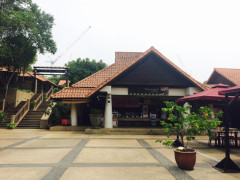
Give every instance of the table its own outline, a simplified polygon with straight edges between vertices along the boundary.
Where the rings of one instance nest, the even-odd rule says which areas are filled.
[[[211,132],[215,133],[215,146],[220,146],[221,142],[221,138],[222,139],[222,143],[224,139],[223,139],[225,136],[225,131],[223,130],[217,131],[219,130],[211,130]],[[238,131],[236,130],[229,130],[229,140],[230,140],[234,139],[235,147],[236,147],[238,146],[237,141]],[[235,134],[234,135],[234,136],[231,135]],[[231,138],[232,137],[234,138]]]

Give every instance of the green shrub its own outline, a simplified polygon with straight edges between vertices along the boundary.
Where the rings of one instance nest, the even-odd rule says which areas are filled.
[[[6,118],[6,114],[4,112],[0,112],[0,122],[4,122]]]
[[[7,127],[11,129],[15,128],[16,124],[17,123],[11,122],[7,124]]]

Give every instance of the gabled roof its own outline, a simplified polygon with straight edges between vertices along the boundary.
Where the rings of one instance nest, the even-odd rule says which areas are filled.
[[[36,75],[36,79],[37,79],[43,82],[48,82],[55,86],[59,86],[57,85],[46,78],[40,75]],[[29,77],[33,77],[34,79],[34,73],[32,72],[27,72],[23,75],[24,74],[20,74],[20,76]]]
[[[78,88],[82,89],[87,88],[92,90],[90,91],[85,91],[84,97],[89,97],[121,74],[131,67],[150,53],[154,53],[160,57],[168,64],[178,71],[181,74],[196,85],[198,87],[203,90],[205,90],[207,86],[205,86],[194,79],[169,60],[153,47],[152,47],[143,53],[138,52],[134,53],[128,52],[127,53],[121,52],[117,52],[116,62],[113,64],[105,68],[86,78],[74,84],[73,84],[71,88]],[[70,98],[74,98],[78,95],[74,95],[70,93],[69,94],[69,95],[66,94],[67,90],[63,90],[51,96],[53,99]]]
[[[211,79],[212,81],[213,76],[217,73],[219,74],[228,80],[235,85],[240,85],[240,69],[236,69],[224,68],[214,68],[214,70],[210,76],[207,82],[208,83]]]
[[[55,86],[59,86],[57,85],[46,78],[40,75],[36,75],[36,79],[37,79],[43,82],[48,82],[54,85]],[[33,77],[34,79],[34,73],[32,72],[25,72],[27,73],[22,74],[24,73],[21,73],[17,76],[24,77],[22,76],[27,77]],[[8,70],[8,69],[4,67],[0,67],[0,71],[5,72],[9,71]]]

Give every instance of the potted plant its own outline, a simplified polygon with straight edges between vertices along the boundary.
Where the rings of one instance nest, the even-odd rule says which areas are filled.
[[[12,122],[11,122],[7,124],[7,127],[10,129],[14,129],[16,127],[16,123]]]
[[[100,125],[101,121],[103,114],[102,116],[102,111],[99,109],[91,108],[90,111],[89,115],[91,124],[92,124],[94,128],[98,128]]]
[[[205,131],[211,128],[214,128],[222,122],[215,119],[208,120],[211,114],[210,108],[204,107],[200,107],[199,113],[189,113],[192,107],[189,105],[185,107],[180,106],[173,102],[165,101],[166,108],[162,108],[162,111],[168,113],[168,119],[160,122],[163,127],[167,130],[167,135],[168,139],[174,132],[177,136],[177,140],[174,141],[170,140],[161,141],[163,140],[158,140],[155,142],[161,142],[165,145],[170,146],[180,146],[174,149],[175,159],[179,168],[186,170],[192,170],[195,164],[196,160],[196,150],[192,149],[188,147],[188,142],[195,139],[195,136],[201,134],[202,131]],[[183,138],[186,134],[186,139]],[[211,124],[211,127],[208,125]]]

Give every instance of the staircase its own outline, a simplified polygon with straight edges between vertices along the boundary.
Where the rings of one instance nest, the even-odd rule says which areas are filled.
[[[50,101],[46,102],[47,101],[43,101],[36,111],[30,110],[29,111],[18,125],[17,128],[20,129],[18,128],[25,129],[39,129],[40,127],[40,120],[42,116],[46,110],[48,106],[50,103]]]
[[[22,101],[22,103],[21,101],[15,109],[9,109],[3,112],[6,113],[7,117],[4,122],[1,122],[0,124],[0,128],[7,128],[7,124],[10,123],[11,119],[11,115],[15,115],[19,110],[21,107],[22,109],[22,107],[26,102],[27,101]]]

